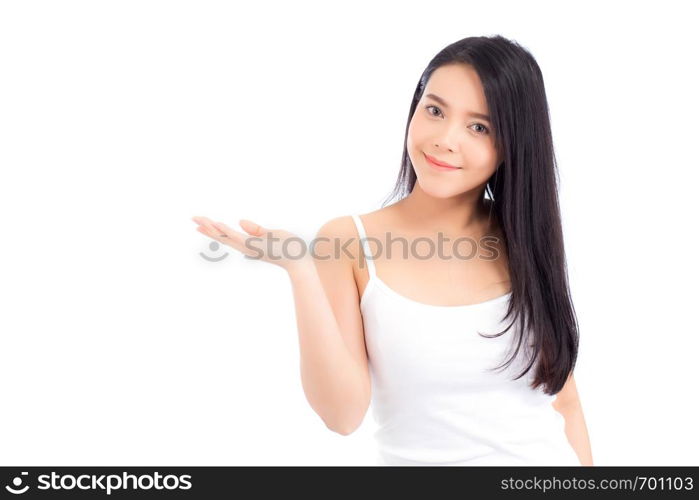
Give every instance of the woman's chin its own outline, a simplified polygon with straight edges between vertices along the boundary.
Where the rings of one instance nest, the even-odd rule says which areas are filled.
[[[441,198],[446,199],[461,194],[467,190],[464,186],[455,186],[447,182],[431,179],[421,179],[418,177],[417,181],[419,184],[422,191],[426,194],[434,198]]]

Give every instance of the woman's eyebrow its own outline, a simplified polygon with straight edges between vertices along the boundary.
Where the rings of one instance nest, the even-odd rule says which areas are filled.
[[[447,109],[449,109],[449,105],[447,104],[445,100],[438,96],[430,93],[425,95],[425,97],[433,99],[439,103]],[[490,118],[488,115],[476,112],[468,111],[467,114],[471,116],[483,119],[490,122]]]

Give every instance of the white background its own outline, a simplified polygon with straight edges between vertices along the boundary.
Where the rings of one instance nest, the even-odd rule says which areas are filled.
[[[242,217],[310,239],[329,218],[377,210],[397,177],[410,99],[425,64],[444,46],[467,36],[502,34],[532,51],[544,73],[561,179],[561,200],[572,293],[581,329],[581,349],[575,374],[590,434],[595,465],[698,465],[697,350],[696,236],[697,122],[696,26],[687,2],[640,3],[480,2],[289,2],[125,1],[2,2],[0,9],[0,215],[1,219],[0,304],[2,407],[0,414],[1,465],[374,465],[373,415],[350,437],[332,433],[308,405],[301,386],[293,298],[287,274],[275,265],[243,259],[235,250],[219,264],[200,258],[211,240],[196,231],[191,216],[204,215],[236,227]]]

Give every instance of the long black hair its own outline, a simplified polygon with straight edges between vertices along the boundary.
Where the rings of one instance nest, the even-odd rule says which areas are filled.
[[[410,122],[427,83],[434,70],[444,65],[458,63],[470,65],[479,75],[485,94],[496,146],[503,159],[485,186],[490,200],[491,215],[497,217],[504,236],[507,251],[512,293],[505,319],[513,318],[507,328],[494,336],[502,335],[519,319],[519,325],[516,348],[507,362],[498,368],[509,366],[516,357],[524,341],[531,349],[527,366],[515,379],[520,379],[537,363],[531,384],[533,388],[543,387],[544,392],[553,395],[560,391],[575,366],[579,341],[578,324],[569,288],[557,187],[559,180],[553,145],[549,113],[542,73],[533,56],[517,43],[498,35],[464,38],[445,47],[431,60],[421,76],[411,103],[405,137],[401,168],[395,187],[383,206],[395,197],[405,197],[412,191],[416,181],[416,174],[408,155],[407,140]]]

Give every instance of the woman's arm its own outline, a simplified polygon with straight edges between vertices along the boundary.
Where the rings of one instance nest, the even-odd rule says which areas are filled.
[[[590,442],[588,433],[580,400],[572,373],[562,390],[558,394],[552,406],[565,418],[565,430],[567,438],[577,455],[580,461],[582,466],[592,466],[593,462]]]
[[[292,284],[300,345],[302,383],[307,399],[314,410],[323,420],[328,428],[342,435],[348,435],[358,428],[366,415],[371,400],[371,386],[358,291],[354,276],[352,257],[336,250],[336,244],[350,242],[351,255],[358,256],[359,242],[353,235],[354,223],[349,215],[330,220],[320,228],[314,240],[313,254],[315,258],[306,258],[287,267]]]
[[[300,368],[304,393],[312,408],[321,418],[329,429],[343,435],[350,434],[360,425],[369,407],[371,396],[371,386],[357,289],[353,271],[353,261],[343,254],[339,258],[332,252],[335,237],[339,235],[341,240],[352,233],[354,224],[350,216],[333,219],[324,225],[317,234],[324,239],[314,248],[315,255],[309,254],[305,248],[299,247],[298,236],[280,229],[266,229],[249,220],[241,219],[240,224],[247,234],[235,230],[222,223],[215,222],[205,217],[192,217],[198,225],[198,231],[249,256],[280,266],[288,272],[292,284],[300,347]],[[324,257],[316,262],[315,254]],[[302,249],[302,258],[296,258]]]
[[[323,284],[326,279],[312,261],[306,261],[289,268],[289,274],[292,284],[300,348],[302,385],[309,404],[331,430],[343,435],[350,434],[359,427],[367,411],[371,396],[370,380],[364,347],[350,350],[344,336],[351,336],[356,339],[362,331],[352,335],[341,330]]]

